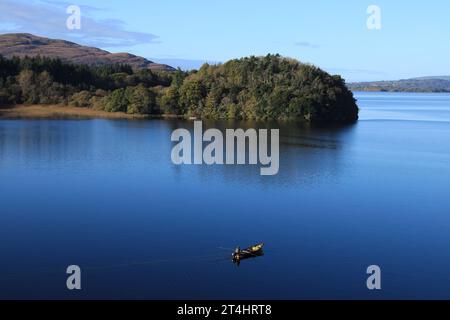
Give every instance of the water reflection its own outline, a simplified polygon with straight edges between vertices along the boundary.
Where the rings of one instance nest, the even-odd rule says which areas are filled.
[[[173,165],[170,158],[171,147],[175,144],[170,141],[170,136],[173,130],[183,127],[193,132],[193,122],[180,120],[117,120],[113,121],[99,120],[36,120],[0,121],[0,163],[3,167],[30,164],[35,166],[52,164],[54,169],[90,162],[101,168],[101,162],[105,160],[105,166],[111,166],[111,160],[124,164],[124,169],[139,165],[143,171],[150,172],[169,169],[179,179],[191,179],[193,175],[204,182],[225,180],[231,183],[246,184],[281,185],[303,183],[313,183],[319,177],[338,178],[342,171],[341,155],[351,143],[354,132],[354,125],[335,127],[324,127],[292,123],[229,121],[203,121],[203,132],[210,128],[217,128],[225,134],[226,129],[248,128],[263,129],[280,129],[280,168],[277,176],[260,176],[260,165]]]
[[[21,163],[25,165],[28,164],[36,165],[43,164],[45,167],[49,162],[56,166],[61,165],[65,166],[74,161],[83,161],[92,157],[94,150],[92,147],[94,138],[93,133],[93,129],[94,123],[89,121],[38,120],[2,120],[0,123],[0,162],[4,166],[9,165],[14,166]]]
[[[179,179],[194,175],[204,182],[213,181],[219,177],[231,183],[244,184],[260,184],[269,186],[312,183],[320,181],[319,177],[337,179],[342,173],[342,168],[341,154],[346,152],[350,146],[356,125],[327,126],[313,125],[305,123],[254,122],[244,121],[203,121],[203,132],[210,128],[216,128],[220,130],[225,138],[225,130],[241,128],[245,130],[250,128],[261,129],[280,129],[280,164],[279,173],[274,176],[261,176],[259,170],[262,165],[189,165],[173,166],[173,171]],[[193,121],[172,120],[167,122],[170,127],[170,131],[180,128],[188,129],[193,136]],[[246,158],[248,159],[248,150]]]

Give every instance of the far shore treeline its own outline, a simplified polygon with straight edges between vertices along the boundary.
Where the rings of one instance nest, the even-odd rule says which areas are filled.
[[[60,60],[43,57],[5,59],[0,56],[0,106],[8,106],[18,104],[56,104],[67,105],[111,112],[125,112],[129,114],[170,115],[215,119],[262,119],[341,122],[355,121],[358,117],[358,108],[352,94],[340,76],[332,76],[317,67],[275,55],[268,55],[264,57],[251,57],[233,60],[219,65],[204,65],[197,71],[153,72],[149,70],[133,70],[129,65],[114,65],[92,66],[65,63]]]

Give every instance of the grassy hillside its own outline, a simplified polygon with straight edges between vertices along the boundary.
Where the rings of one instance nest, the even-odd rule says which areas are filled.
[[[0,54],[7,58],[28,56],[29,57],[43,56],[53,58],[58,58],[65,62],[95,66],[118,64],[125,64],[129,65],[134,69],[149,69],[155,71],[175,71],[172,67],[166,65],[154,63],[144,58],[127,53],[111,53],[107,51],[92,47],[83,46],[75,43],[63,40],[51,39],[30,34],[16,33],[18,34],[8,34],[0,35]]]

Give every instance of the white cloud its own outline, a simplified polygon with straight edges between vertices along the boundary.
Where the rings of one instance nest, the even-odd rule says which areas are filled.
[[[68,30],[66,27],[66,20],[69,16],[66,12],[66,8],[71,4],[63,2],[28,0],[30,1],[17,0],[1,0],[0,5],[0,32],[32,33],[53,38],[61,38],[76,41],[86,45],[90,45],[98,47],[112,47],[116,46],[123,47],[131,46],[140,44],[159,43],[158,36],[150,33],[130,31],[125,29],[126,25],[123,21],[115,19],[100,20],[92,17],[92,14],[101,9],[88,6],[81,6],[81,30]]]

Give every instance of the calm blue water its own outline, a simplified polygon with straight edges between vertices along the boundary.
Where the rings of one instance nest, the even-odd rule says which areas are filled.
[[[260,126],[279,127],[281,136],[280,171],[277,176],[259,176],[259,166],[174,166],[170,159],[172,129],[180,127],[190,128],[193,123],[178,121],[45,120],[0,120],[0,298],[150,298],[155,299],[278,298],[450,298],[450,95],[357,93],[362,118],[356,125],[328,128],[299,125],[256,124]],[[238,267],[229,260],[231,249],[238,245],[246,246],[260,242],[266,242],[265,256],[245,261]],[[66,266],[77,263],[82,269],[82,291],[74,292],[66,290]],[[366,289],[366,268],[373,263],[382,268],[382,291],[374,292]],[[253,123],[205,123],[215,127],[248,127]]]

